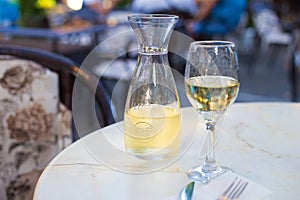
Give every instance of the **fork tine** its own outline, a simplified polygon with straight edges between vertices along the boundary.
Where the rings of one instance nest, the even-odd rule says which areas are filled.
[[[235,177],[231,184],[227,187],[225,191],[216,199],[219,200],[237,200],[244,191],[248,184],[248,182],[238,178],[239,177]]]
[[[237,200],[243,192],[247,186],[248,184],[248,182],[245,182],[243,186],[244,187],[241,187],[240,191],[236,194],[235,199]]]
[[[236,192],[239,188],[242,181],[240,178],[239,181],[237,183],[230,192],[227,196],[226,200],[227,199],[230,199],[228,200],[233,199],[234,196]]]
[[[228,196],[226,200],[238,200],[239,197],[243,192],[247,186],[248,184],[248,182],[243,181],[240,179],[238,183],[236,185],[232,190]]]
[[[228,193],[234,185],[238,179],[238,177],[235,177],[231,184],[227,187],[229,188],[225,188],[227,189],[216,199],[218,200],[222,200],[226,197],[227,199],[227,195]]]

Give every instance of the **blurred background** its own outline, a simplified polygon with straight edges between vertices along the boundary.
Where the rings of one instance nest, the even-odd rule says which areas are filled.
[[[222,1],[190,0],[183,1],[175,0],[153,1],[132,0],[18,0],[0,0],[0,44],[13,44],[45,49],[67,56],[76,62],[82,64],[87,55],[100,43],[113,36],[130,30],[127,20],[127,15],[133,13],[163,13],[176,14],[180,16],[180,21],[174,29],[189,36],[196,40],[211,39],[222,39],[234,41],[238,49],[240,66],[241,87],[238,101],[299,101],[298,72],[300,68],[299,39],[299,2],[295,0],[256,0]],[[116,83],[123,75],[134,67],[137,52],[123,53],[136,48],[136,42],[133,34],[122,34],[123,38],[111,39],[109,44],[102,44],[96,51],[94,61],[87,66],[100,77],[111,95],[112,89]],[[174,55],[170,55],[171,66],[180,73],[184,73],[184,60]],[[214,2],[214,5],[206,5],[208,2]],[[116,60],[111,63],[112,59]]]
[[[300,4],[298,0],[0,0],[0,165],[0,199],[32,199],[35,184],[43,168],[59,151],[78,139],[77,130],[72,120],[72,104],[89,102],[95,95],[87,95],[85,91],[71,102],[74,74],[91,84],[96,80],[101,89],[98,100],[107,101],[99,110],[104,114],[102,127],[123,119],[123,112],[128,89],[137,58],[137,47],[136,38],[127,20],[127,16],[134,13],[159,13],[174,14],[180,17],[169,43],[169,60],[176,82],[182,106],[188,106],[189,103],[185,95],[183,78],[187,52],[190,42],[194,40],[229,40],[234,42],[238,51],[241,85],[237,102],[300,102],[299,74],[300,70]],[[78,106],[76,111],[80,113],[80,122],[81,134],[87,134],[99,128],[84,113],[88,112],[85,106]],[[16,51],[12,48],[5,48],[10,45],[36,49],[38,51]],[[13,57],[7,57],[7,52],[21,58],[27,58],[29,62],[22,60],[15,61]],[[39,50],[45,50],[56,55],[50,55]],[[56,76],[48,71],[57,72]],[[32,60],[40,64],[32,64]],[[180,52],[182,57],[174,52]],[[45,73],[45,67],[50,69]]]

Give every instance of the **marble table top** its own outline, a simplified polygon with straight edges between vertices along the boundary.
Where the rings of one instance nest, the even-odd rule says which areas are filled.
[[[180,191],[189,181],[186,172],[190,167],[201,164],[203,157],[203,149],[205,133],[202,119],[192,107],[182,108],[182,145],[178,157],[165,161],[138,161],[128,156],[124,150],[122,136],[122,123],[117,123],[92,133],[76,142],[60,153],[46,168],[40,178],[35,190],[34,200],[59,199],[146,199],[176,199]],[[300,133],[300,103],[235,103],[219,122],[215,149],[217,162],[233,169],[235,173],[239,174],[263,186],[272,192],[270,199],[294,199],[300,196]]]

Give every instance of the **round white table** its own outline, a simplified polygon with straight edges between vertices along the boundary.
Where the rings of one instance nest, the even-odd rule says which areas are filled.
[[[141,172],[143,167],[147,170],[147,166],[130,166],[133,163],[125,163],[119,159],[117,154],[106,152],[107,157],[112,157],[112,159],[105,158],[103,163],[97,156],[97,149],[101,150],[102,146],[97,143],[100,136],[108,135],[107,141],[117,142],[111,146],[122,145],[122,139],[113,140],[118,137],[117,132],[122,132],[121,123],[114,124],[85,136],[60,153],[46,168],[40,178],[35,190],[34,200],[59,199],[87,199],[91,200],[96,199],[176,199],[182,189],[189,181],[185,173],[190,167],[201,164],[200,153],[200,148],[203,144],[204,126],[197,121],[202,120],[192,107],[182,108],[182,136],[190,139],[198,131],[197,137],[193,141],[190,146],[183,151],[183,155],[168,166],[154,172],[133,174],[134,171]],[[234,103],[220,123],[222,133],[218,139],[216,147],[216,161],[233,169],[237,173],[263,186],[272,192],[270,199],[297,199],[300,195],[300,133],[300,103]],[[122,169],[128,170],[132,172],[122,172]],[[116,166],[111,163],[115,158]],[[150,164],[148,160],[145,165]],[[185,145],[190,144],[185,141]]]

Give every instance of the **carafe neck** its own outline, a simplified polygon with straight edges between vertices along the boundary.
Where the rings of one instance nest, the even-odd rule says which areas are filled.
[[[173,15],[155,14],[151,15],[147,14],[142,14],[140,15],[133,15],[128,17],[129,22],[135,33],[137,38],[139,53],[142,54],[154,55],[163,54],[167,54],[168,50],[168,45],[171,34],[174,27],[178,20],[178,17]]]

